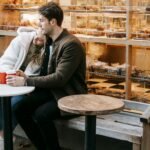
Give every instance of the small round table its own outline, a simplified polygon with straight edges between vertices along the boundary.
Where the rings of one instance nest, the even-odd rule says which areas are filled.
[[[99,95],[85,94],[81,95],[74,95],[68,96],[61,98],[58,102],[58,107],[62,110],[67,112],[76,114],[85,115],[85,150],[96,150],[96,115],[103,115],[116,112],[122,110],[124,106],[124,102],[121,100],[120,99],[107,96]]]
[[[12,125],[11,116],[12,118],[11,113],[11,102],[10,97],[13,96],[23,95],[31,92],[34,90],[34,87],[22,86],[24,87],[14,87],[4,84],[0,84],[0,95],[2,102],[2,106],[4,125],[4,149],[7,150],[13,150],[12,135]]]

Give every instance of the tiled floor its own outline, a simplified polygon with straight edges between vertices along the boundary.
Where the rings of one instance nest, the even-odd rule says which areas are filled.
[[[30,141],[26,139],[21,137],[17,137],[15,142],[14,145],[14,150],[36,150],[36,148],[32,145]],[[72,149],[68,149],[62,148],[62,150],[70,150]]]
[[[103,144],[101,148],[104,150],[104,149],[106,150],[110,150],[110,146],[111,148],[111,150],[130,150],[132,149],[130,145],[131,144],[124,144],[123,141],[120,141],[116,142],[118,141],[111,139],[113,140],[108,140],[107,138],[107,143],[105,137],[102,137],[102,142]],[[30,141],[26,139],[21,137],[17,137],[15,142],[14,145],[14,150],[36,150],[36,148],[32,145]],[[62,150],[72,150],[70,149],[62,148]]]

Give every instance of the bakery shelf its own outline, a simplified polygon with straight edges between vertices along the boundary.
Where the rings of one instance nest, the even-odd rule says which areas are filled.
[[[110,63],[126,64],[127,66],[123,74],[116,74],[113,72],[108,73],[104,72],[103,73],[98,70],[87,70],[87,77],[94,77],[99,79],[90,82],[96,81],[101,82],[99,78],[103,79],[103,83],[106,79],[110,81],[110,79],[118,80],[122,80],[124,83],[125,89],[116,89],[120,88],[117,84],[113,86],[107,88],[107,85],[104,91],[100,89],[96,89],[91,92],[99,94],[104,94],[112,96],[120,97],[128,99],[132,98],[134,94],[137,95],[136,90],[134,92],[132,91],[135,84],[130,82],[137,82],[149,84],[150,78],[144,76],[133,76],[132,67],[135,66],[139,67],[142,70],[149,70],[146,68],[150,68],[150,63],[149,59],[150,51],[150,25],[150,0],[53,0],[58,2],[62,7],[64,11],[64,22],[63,26],[80,39],[83,43],[87,50],[87,56],[94,52],[94,56],[91,55],[91,59],[94,59],[90,63],[94,63],[96,57],[96,61],[102,61],[107,62],[111,67]],[[4,38],[8,43],[7,36],[12,38],[17,35],[16,30],[19,25],[29,26],[33,26],[38,25],[37,18],[37,10],[41,4],[49,2],[46,0],[18,0],[14,1],[9,5],[7,0],[1,0],[0,5],[0,17],[2,18],[0,22],[0,28],[1,42]],[[146,93],[144,98],[150,100],[150,93]],[[134,47],[141,47],[136,49],[134,52]],[[5,49],[2,44],[1,50]],[[138,95],[136,98],[142,97]],[[5,5],[1,3],[8,3]],[[10,22],[8,21],[13,20]]]
[[[81,13],[120,13],[118,14],[123,13],[123,14],[126,13],[126,10],[110,10],[104,9],[102,10],[95,11],[89,10],[91,11],[85,10],[64,10],[64,12],[68,12]]]
[[[17,35],[16,31],[10,31],[6,30],[8,31],[4,30],[0,30],[0,35],[11,36],[16,36]]]
[[[83,42],[89,42],[87,41],[93,42],[97,42],[109,44],[117,44],[121,45],[119,44],[123,45],[128,44],[128,45],[139,46],[150,47],[150,41],[148,40],[126,40],[125,38],[123,39],[114,38],[100,37],[91,36],[89,35],[75,34],[75,36],[76,36]],[[0,34],[3,35],[8,36],[6,35],[11,36],[15,36],[17,35],[16,31],[2,30],[0,30]]]
[[[110,79],[114,78],[119,79],[125,79],[125,75],[117,75],[109,73],[104,73],[96,72],[92,72],[88,71],[89,74],[92,75],[99,77],[107,78]]]
[[[25,11],[37,11],[39,7],[39,6],[35,7],[25,8],[6,8],[3,10],[12,10]]]
[[[143,82],[150,83],[150,77],[131,77],[129,78],[133,81]]]
[[[133,39],[127,41],[127,43],[128,45],[137,46],[150,47],[150,40],[141,40],[143,39],[139,40],[131,40]]]
[[[125,39],[112,38],[102,37],[98,37],[87,35],[75,34],[75,36],[77,36],[81,41],[86,42],[90,41],[91,42],[97,42],[109,44],[118,44],[125,45],[126,43],[126,39],[124,38]]]
[[[126,10],[114,10],[116,9],[112,10],[114,9],[110,10],[108,9],[104,9],[102,10],[95,11],[93,10],[64,10],[64,12],[68,12],[79,13],[99,13],[97,14],[102,13],[115,13],[118,14],[116,13],[121,14],[125,14],[126,12]],[[7,7],[3,9],[5,10],[12,10],[27,11],[37,11],[39,7],[40,6],[36,6],[24,7],[19,6],[17,7],[12,8],[14,7]]]
[[[26,9],[30,9],[35,8],[36,9],[42,4],[26,4],[16,3],[18,4],[10,3],[2,3],[4,4],[0,4],[0,8],[1,7],[5,10],[17,10]]]
[[[122,80],[120,79],[125,79],[125,73],[123,74],[122,75],[117,73],[118,72],[115,73],[110,71],[108,72],[103,73],[99,72],[94,71],[96,72],[89,71],[88,72],[91,76],[95,76],[103,78],[105,78],[105,80],[103,79],[105,81],[107,77],[107,79],[111,79],[115,80],[119,79]],[[137,77],[133,75],[130,77],[131,80],[135,82],[146,83],[150,84],[150,77],[146,76],[144,76],[138,77],[137,75]]]
[[[150,14],[150,10],[149,12],[146,8],[144,9],[133,9],[132,7],[131,12],[132,13],[141,14],[145,14],[149,15]]]

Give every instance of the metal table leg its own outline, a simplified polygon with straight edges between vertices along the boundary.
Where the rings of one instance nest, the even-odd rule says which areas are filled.
[[[12,121],[11,116],[12,118],[11,113],[11,101],[9,97],[5,97],[1,98],[2,100],[2,105],[3,117],[4,137],[4,149],[7,150],[13,150],[12,134]]]
[[[96,116],[85,116],[85,150],[96,150]]]

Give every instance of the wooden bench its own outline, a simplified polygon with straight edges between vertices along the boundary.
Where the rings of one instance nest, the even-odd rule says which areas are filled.
[[[112,138],[130,142],[133,144],[132,150],[150,150],[150,105],[142,103],[125,100],[125,109],[121,112],[108,115],[97,116],[96,134],[99,135]],[[56,122],[57,126],[61,126],[61,130],[64,127],[70,128],[78,130],[83,131],[85,130],[84,126],[85,122],[85,117],[81,116],[82,117],[79,117],[67,120],[61,120]]]
[[[132,150],[150,150],[150,104],[146,104],[132,101],[125,100],[125,110],[119,113],[110,114],[112,115],[97,116],[96,134],[120,140],[131,142],[133,146]],[[85,117],[78,117],[76,118],[64,120],[57,120],[56,123],[57,127],[60,129],[59,134],[60,135],[62,134],[62,130],[65,128],[76,129],[74,130],[84,131],[85,129],[84,130]],[[15,131],[15,134],[25,137],[25,135],[19,127],[17,127]],[[64,139],[67,134],[65,130],[65,135],[62,135]],[[76,141],[72,141],[73,144]],[[69,137],[70,139],[70,135],[68,135]]]

